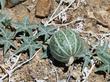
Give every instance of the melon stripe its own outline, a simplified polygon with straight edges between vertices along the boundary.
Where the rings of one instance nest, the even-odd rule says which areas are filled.
[[[77,56],[80,51],[82,44],[81,46],[81,41],[79,41],[79,45],[76,53],[75,52],[75,56],[76,54]]]
[[[61,30],[61,32],[65,37],[70,48],[69,49],[72,56],[72,48],[70,42],[69,42],[67,37],[65,33]]]
[[[63,56],[58,55],[57,54],[57,53],[53,50],[50,51],[55,54],[56,54],[56,55],[53,55],[53,56],[56,60],[56,57],[58,61],[68,62],[66,61],[69,60],[70,57],[66,57],[66,58]]]
[[[77,41],[78,43],[77,38],[75,33],[72,32],[74,31],[70,31],[74,36],[73,35],[74,43],[74,56],[77,50]]]
[[[64,56],[60,55],[56,52],[53,50],[50,51],[54,53],[58,55],[57,56],[64,58],[66,58]]]
[[[54,35],[55,40],[58,46],[62,51],[62,52],[66,53],[64,54],[68,56],[68,53],[63,50],[63,49],[60,45],[56,37],[56,35]]]

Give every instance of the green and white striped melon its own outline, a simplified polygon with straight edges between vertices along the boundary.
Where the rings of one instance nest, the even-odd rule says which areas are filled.
[[[76,57],[80,57],[79,56],[83,49],[83,45],[82,40],[78,34],[72,30],[70,29],[62,29],[64,30],[60,30],[57,32],[51,37],[49,46],[51,55],[57,60],[64,63],[68,64],[72,64],[74,60],[72,60]]]

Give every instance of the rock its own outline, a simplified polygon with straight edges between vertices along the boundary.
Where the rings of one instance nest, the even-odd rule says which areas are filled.
[[[49,15],[52,5],[52,0],[38,0],[37,5],[36,3],[36,8],[35,15],[38,17],[47,17]]]
[[[8,7],[9,8],[14,6],[26,0],[6,0],[6,7]]]
[[[26,6],[21,4],[20,4],[16,6],[10,10],[11,15],[12,14],[11,18],[12,16],[12,19],[16,21],[17,20],[18,21],[22,21],[22,19],[26,16],[28,16],[31,23],[33,19],[33,17],[28,11]]]
[[[87,0],[88,4],[92,7],[96,9],[96,8],[100,8],[102,0]]]

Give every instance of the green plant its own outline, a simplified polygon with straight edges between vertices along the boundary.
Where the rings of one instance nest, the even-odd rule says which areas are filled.
[[[39,53],[40,49],[43,49],[44,53],[43,51],[43,57],[45,56],[46,58],[47,54],[46,52],[47,50],[47,42],[50,38],[52,34],[56,31],[56,28],[48,26],[43,26],[43,24],[31,23],[30,22],[28,17],[24,17],[23,20],[24,21],[19,22],[21,21],[14,22],[10,19],[8,19],[7,15],[3,14],[0,14],[0,48],[3,48],[4,53],[3,53],[5,58],[9,57],[8,59],[9,61],[5,61],[8,62],[12,63],[12,62],[10,62],[10,59],[15,57],[16,58],[13,63],[13,64],[10,65],[9,68],[9,74],[7,70],[6,73],[1,79],[0,77],[0,81],[4,81],[2,80],[7,77],[8,75],[10,80],[10,74],[11,76],[13,72],[20,67],[34,58],[36,54],[35,52],[38,50]],[[29,59],[26,60],[19,64],[17,63],[19,60],[23,52],[25,52],[29,55]],[[12,54],[8,54],[8,50],[12,52]],[[41,37],[45,38],[45,40],[40,38],[43,38]],[[9,56],[5,56],[6,54]],[[20,44],[19,45],[19,46],[16,45]],[[4,70],[4,67],[3,68]]]
[[[60,30],[53,35],[50,40],[50,46],[49,44],[50,51],[53,57],[57,60],[67,64],[72,64],[75,58],[80,57],[84,57],[82,54],[82,53],[84,49],[83,41],[78,34],[70,29],[62,29],[64,30]]]
[[[16,31],[16,35],[17,34],[21,32],[22,33],[28,34],[27,33],[31,36],[34,34],[32,32],[34,31],[32,30],[37,28],[37,24],[35,23],[31,23],[29,22],[29,18],[26,16],[24,17],[22,23],[21,21],[15,22],[14,22],[11,24],[15,27]]]
[[[96,50],[96,52],[97,56],[101,59],[99,60],[103,63],[99,66],[99,69],[98,67],[96,71],[102,71],[110,73],[110,52],[107,50],[109,49],[108,46],[108,42],[104,42],[104,44],[103,45],[99,45]]]
[[[13,41],[15,33],[10,31],[10,30],[3,28],[5,27],[0,27],[0,44],[4,46],[4,53],[5,55],[7,51],[11,46],[15,48],[17,47],[15,46]]]
[[[53,57],[57,60],[67,64],[69,65],[72,64],[75,59],[79,58],[83,58],[84,60],[83,68],[84,67],[85,67],[89,64],[91,59],[90,59],[92,55],[88,48],[88,47],[84,46],[87,44],[81,38],[78,33],[77,33],[71,29],[61,29],[58,31],[56,30],[58,29],[53,26],[46,26],[40,23],[40,24],[35,23],[31,22],[33,23],[30,22],[28,17],[24,17],[22,21],[13,22],[11,19],[8,19],[7,15],[3,14],[0,14],[0,44],[4,51],[4,55],[6,55],[7,51],[10,50],[11,47],[16,55],[23,52],[27,52],[30,58],[31,57],[32,57],[36,51],[37,49],[41,48],[43,49],[43,53],[42,58],[47,57],[47,48],[49,45],[50,52]],[[110,71],[110,65],[109,61],[110,59],[110,55],[109,57],[110,52],[106,51],[108,50],[107,43],[106,43],[102,46],[98,46],[96,49],[96,53],[102,63],[102,64],[97,70],[97,71],[101,71],[108,72]],[[18,49],[14,42],[15,41],[19,42],[16,44],[20,43],[20,47],[19,45]],[[7,28],[10,27],[12,28]]]
[[[6,1],[7,0],[0,0],[0,4],[2,9],[5,7]]]
[[[56,30],[55,26],[54,28],[51,26],[45,26],[41,24],[39,24],[38,27],[38,32],[37,36],[39,37],[40,36],[44,36],[44,39],[45,41],[49,39],[51,35],[53,35]]]
[[[43,46],[41,44],[36,41],[36,37],[35,36],[31,36],[27,37],[26,36],[22,36],[23,42],[21,45],[15,52],[17,54],[21,52],[26,51],[28,50],[29,52],[29,57],[32,57],[36,50],[37,49],[41,48]]]
[[[4,21],[9,18],[7,16],[6,14],[3,13],[5,12],[1,12],[0,15],[0,23],[6,22]]]
[[[4,56],[6,53],[10,48],[11,47],[15,48],[16,50],[14,51],[16,55],[17,54],[25,51],[28,52],[29,52],[29,56],[32,57],[32,56],[35,52],[37,48],[38,49],[42,47],[42,48],[44,48],[43,46],[47,45],[45,43],[56,30],[57,29],[51,26],[45,26],[41,24],[34,23],[30,23],[29,19],[26,15],[23,19],[23,21],[21,21],[13,22],[12,20],[8,19],[7,15],[3,14],[0,14],[0,26],[1,24],[0,31],[0,44],[4,46]],[[14,40],[19,41],[20,43],[20,47],[16,48],[15,43],[14,45]],[[39,41],[39,37],[43,37],[46,39],[44,40],[40,40],[40,43]],[[7,27],[11,27],[13,29],[11,29]],[[34,33],[35,30],[38,33]],[[46,48],[45,49],[46,51]]]

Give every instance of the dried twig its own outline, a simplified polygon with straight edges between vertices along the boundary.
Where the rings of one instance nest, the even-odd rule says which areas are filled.
[[[88,72],[88,73],[82,82],[88,82],[85,80],[87,80],[90,74],[95,66],[95,64],[93,64],[91,68]]]
[[[19,58],[18,56],[17,60],[14,65],[13,68],[8,71],[7,74],[6,74],[1,78],[0,79],[1,80],[5,79],[8,75],[9,77],[12,76],[12,73],[19,68],[33,59],[36,55],[41,49],[39,49],[31,58],[27,60],[22,63],[17,65],[17,67],[16,65],[19,59]],[[15,65],[16,67],[14,67]],[[2,66],[1,65],[1,67],[2,67]]]
[[[49,22],[48,20],[44,25],[46,26],[54,19],[59,16],[59,15],[67,10],[68,10],[68,9],[75,1],[76,0],[72,0],[70,4],[64,9],[59,13],[51,18],[50,20],[49,18]]]
[[[91,60],[91,62],[92,66],[91,66],[90,70],[86,67],[83,69],[82,74],[82,78],[78,77],[76,81],[76,82],[89,82],[87,80],[90,74],[91,72],[92,74],[92,71],[95,66],[95,64],[93,60]],[[81,81],[81,80],[82,80],[83,81]]]

